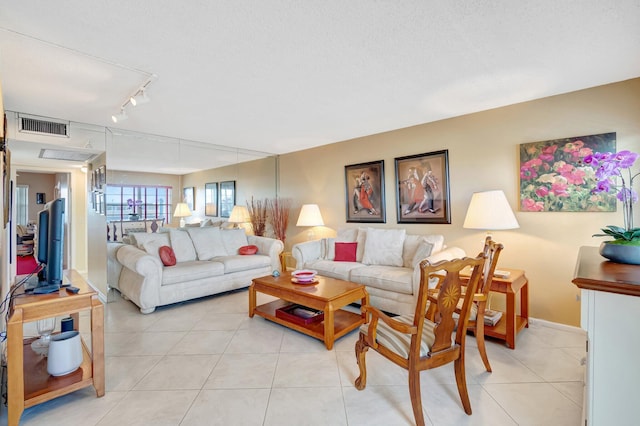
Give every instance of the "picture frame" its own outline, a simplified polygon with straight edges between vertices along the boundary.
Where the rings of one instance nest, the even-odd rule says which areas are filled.
[[[520,211],[527,212],[616,212],[617,200],[615,194],[606,192],[593,193],[592,191],[596,184],[593,168],[583,162],[584,158],[596,152],[616,152],[616,132],[565,138],[520,144],[519,181],[519,201]]]
[[[183,202],[187,204],[192,213],[195,209],[195,188],[193,187],[186,187],[184,188],[183,189]]]
[[[386,223],[384,179],[384,160],[355,164],[345,166],[345,191],[346,222],[371,223]]]
[[[219,211],[220,217],[229,218],[232,210],[236,202],[235,181],[224,181],[220,182],[219,201]]]
[[[46,194],[44,193],[38,193],[40,192],[36,193],[36,204],[46,204]]]
[[[451,224],[451,213],[448,150],[441,150],[432,152],[395,158],[396,198],[398,223],[418,223]]]
[[[205,183],[205,216],[209,216],[218,217],[218,182],[212,183]]]

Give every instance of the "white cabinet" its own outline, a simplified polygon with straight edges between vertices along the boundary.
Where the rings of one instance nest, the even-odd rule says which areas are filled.
[[[640,368],[637,363],[640,357],[640,266],[618,264],[608,261],[599,255],[596,247],[583,247],[580,251],[574,284],[581,288],[581,327],[587,331],[587,359],[585,385],[584,414],[587,426],[612,425],[620,426],[640,424]]]

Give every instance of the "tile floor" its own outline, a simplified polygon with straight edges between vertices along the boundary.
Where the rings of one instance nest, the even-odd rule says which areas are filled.
[[[94,388],[87,388],[25,410],[20,425],[118,425],[408,425],[414,424],[405,372],[370,350],[367,355],[368,384],[365,390],[357,391],[353,386],[358,370],[354,355],[355,331],[337,341],[333,351],[327,351],[321,342],[258,317],[247,318],[248,294],[246,290],[159,309],[150,315],[142,315],[133,304],[120,298],[115,291],[105,309],[106,395],[96,399]],[[499,343],[488,342],[488,351],[493,373],[485,373],[472,336],[467,341],[467,379],[473,412],[472,416],[465,415],[458,397],[452,365],[422,373],[422,390],[425,421],[430,425],[580,425],[584,368],[580,362],[584,354],[584,333],[535,323],[518,335],[516,350],[511,350]],[[88,329],[88,316],[82,316],[80,331]],[[0,415],[0,424],[6,424],[6,409],[3,405]],[[259,294],[258,304],[271,299]]]

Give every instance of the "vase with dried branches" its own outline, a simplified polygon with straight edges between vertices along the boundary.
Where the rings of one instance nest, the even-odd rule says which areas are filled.
[[[267,199],[261,200],[255,200],[252,196],[250,204],[247,200],[247,206],[249,214],[251,224],[253,228],[253,231],[256,236],[264,236],[266,228],[267,216],[267,207],[268,201]]]
[[[274,199],[267,199],[267,208],[269,216],[269,220],[274,232],[276,238],[280,240],[284,243],[286,231],[288,223],[289,214],[292,202],[291,199],[274,198]]]

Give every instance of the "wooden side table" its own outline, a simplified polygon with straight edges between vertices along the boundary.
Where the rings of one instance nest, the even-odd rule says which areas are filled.
[[[7,325],[8,402],[8,426],[17,426],[24,409],[89,386],[93,385],[99,398],[105,394],[104,343],[104,308],[95,291],[75,270],[65,271],[72,285],[79,288],[78,294],[71,294],[62,289],[55,293],[40,295],[32,295],[16,294],[10,308],[10,315]],[[83,360],[79,369],[66,375],[57,377],[50,376],[47,371],[47,359],[36,354],[31,348],[30,344],[34,339],[23,339],[23,323],[35,321],[40,319],[70,314],[74,319],[74,328],[78,330],[79,320],[79,311],[89,310],[91,318],[91,352],[83,341]]]
[[[494,327],[485,325],[484,330],[484,335],[504,340],[509,348],[515,349],[516,334],[524,328],[529,326],[528,318],[528,281],[523,270],[500,268],[502,270],[509,271],[510,274],[508,278],[493,277],[490,290],[496,292],[506,294],[506,311],[498,323]],[[516,295],[520,292],[520,310],[519,315],[516,311]]]

